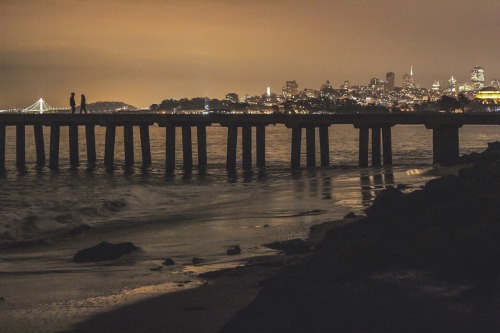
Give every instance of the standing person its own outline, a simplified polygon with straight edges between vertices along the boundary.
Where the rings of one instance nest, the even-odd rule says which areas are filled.
[[[70,105],[72,113],[73,114],[75,113],[76,105],[74,95],[75,97],[75,93],[73,91],[71,94],[70,101]]]
[[[82,94],[81,97],[80,109],[80,113],[81,115],[83,110],[84,111],[86,115],[87,114],[86,103],[86,99],[84,94]]]

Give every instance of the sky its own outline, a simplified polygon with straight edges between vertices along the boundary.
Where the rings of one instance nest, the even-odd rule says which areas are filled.
[[[70,93],[85,94],[89,103],[100,101],[121,101],[139,107],[145,107],[168,98],[190,98],[200,96],[223,98],[228,92],[261,96],[269,85],[272,91],[279,93],[287,80],[297,80],[300,89],[309,88],[318,89],[327,79],[337,88],[347,79],[352,84],[367,85],[371,78],[385,79],[386,72],[396,73],[396,85],[402,85],[402,77],[412,66],[415,82],[429,88],[434,80],[446,81],[452,74],[460,82],[468,81],[473,66],[484,67],[486,83],[500,78],[500,0],[247,0],[0,0],[0,108],[29,106],[42,97],[50,106],[67,107]]]

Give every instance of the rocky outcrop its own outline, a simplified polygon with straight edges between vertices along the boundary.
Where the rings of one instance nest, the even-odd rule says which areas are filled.
[[[79,263],[88,262],[98,262],[103,261],[114,260],[119,258],[134,251],[140,249],[129,242],[114,244],[106,242],[102,242],[92,247],[78,251],[73,258],[73,262]]]

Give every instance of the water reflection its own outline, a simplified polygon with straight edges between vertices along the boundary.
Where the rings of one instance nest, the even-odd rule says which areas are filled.
[[[388,166],[387,167],[362,170],[360,177],[361,199],[363,207],[369,206],[378,193],[379,192],[384,189],[388,186],[395,186],[395,180],[393,171],[392,167]]]

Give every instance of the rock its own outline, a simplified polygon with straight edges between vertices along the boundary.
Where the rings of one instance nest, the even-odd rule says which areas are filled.
[[[199,264],[205,261],[204,260],[203,258],[195,257],[193,258],[192,259],[192,263],[195,265]]]
[[[405,190],[411,188],[411,185],[405,184],[398,184],[396,187],[396,189],[401,190]]]
[[[157,266],[159,267],[151,268],[150,271],[158,271],[162,270],[162,266]]]
[[[395,213],[397,211],[398,211],[405,199],[405,196],[402,192],[391,186],[389,186],[380,192],[375,198],[371,206],[364,210],[367,216],[384,215]]]
[[[280,242],[276,242],[264,244],[264,246],[277,250],[282,251],[286,254],[290,255],[291,254],[300,254],[307,253],[311,251],[311,244],[299,238],[295,238],[297,239],[293,239],[286,241]]]
[[[241,254],[241,249],[239,245],[233,245],[235,246],[231,246],[228,250],[227,248],[227,255],[237,255]]]
[[[351,212],[347,214],[342,218],[348,218],[346,219],[351,218],[357,217],[356,216],[354,212],[353,212]]]
[[[449,175],[430,180],[425,184],[424,191],[429,197],[429,200],[435,203],[441,203],[450,202],[455,200],[459,197],[462,192],[463,186],[463,182],[456,176],[452,175]]]
[[[169,258],[165,259],[163,263],[162,264],[162,265],[167,266],[175,265],[175,261],[173,259]]]
[[[5,301],[5,298],[2,296],[0,296],[0,301]]]
[[[119,258],[124,255],[132,252],[139,249],[130,242],[114,244],[106,242],[101,243],[92,247],[78,251],[73,258],[73,262],[79,263],[88,262],[98,262],[103,261],[114,260]]]
[[[496,142],[489,142],[487,147],[486,152],[493,152],[497,153],[500,152],[500,142],[498,141],[494,141]]]

